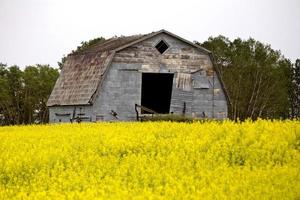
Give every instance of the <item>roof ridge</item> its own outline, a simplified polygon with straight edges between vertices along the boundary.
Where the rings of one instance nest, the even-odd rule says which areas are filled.
[[[122,36],[124,35],[119,36],[115,36],[108,39],[102,42],[97,43],[87,48],[82,51],[74,53],[69,54],[72,55],[80,55],[92,53],[97,53],[107,51],[113,51],[118,48],[132,42],[144,37],[144,36],[148,34],[134,34],[136,35]]]

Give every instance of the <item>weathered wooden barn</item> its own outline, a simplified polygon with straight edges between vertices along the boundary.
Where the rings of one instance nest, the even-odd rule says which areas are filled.
[[[229,100],[224,85],[214,64],[211,52],[166,30],[150,33],[151,34],[115,37],[68,56],[58,79],[47,103],[50,114],[50,122],[69,122],[74,120],[93,121],[136,120],[138,115],[145,115],[152,112],[164,114],[169,113],[190,116],[198,118],[211,118],[222,119],[226,118]]]

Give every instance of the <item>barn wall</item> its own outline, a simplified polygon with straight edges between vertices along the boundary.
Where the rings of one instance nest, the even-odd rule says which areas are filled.
[[[92,110],[92,106],[76,106],[76,108],[73,106],[55,106],[53,107],[49,107],[49,122],[51,123],[66,122],[70,122],[70,120],[73,116],[74,110],[75,108],[75,117],[81,116],[82,117],[87,118],[82,120],[84,121],[90,121],[91,118],[93,122],[95,119],[94,114]]]
[[[141,73],[134,69],[140,68],[140,64],[135,64],[117,63],[113,62],[106,76],[100,91],[94,105],[93,109],[97,116],[98,120],[96,121],[107,120],[111,121],[118,120],[133,120],[136,118],[135,109],[135,104],[140,104],[141,100]],[[111,113],[112,110],[118,114],[116,119]]]
[[[141,100],[141,87],[142,73],[148,72],[167,73],[174,73],[173,87],[170,112],[178,114],[182,114],[185,105],[186,115],[198,117],[221,118],[227,117],[227,106],[226,99],[219,80],[215,73],[209,56],[197,49],[181,41],[163,33],[116,53],[110,68],[107,73],[98,95],[93,106],[94,117],[99,120],[131,120],[135,119],[136,115],[134,108],[135,103],[140,104]],[[169,45],[169,49],[162,55],[153,47],[162,39]],[[118,115],[118,119],[111,115],[111,110],[115,111]]]

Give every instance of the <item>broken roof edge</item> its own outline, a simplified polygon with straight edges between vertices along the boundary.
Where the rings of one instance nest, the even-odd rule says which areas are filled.
[[[83,50],[76,52],[72,52],[67,56],[85,55],[89,54],[93,54],[101,52],[113,52],[118,48],[124,46],[132,42],[128,42],[127,44],[121,44],[120,46],[114,47],[111,49],[104,49],[104,50],[100,48],[100,50],[92,50],[100,46],[104,46],[110,43],[116,42],[117,41],[121,41],[124,39],[126,39],[133,38],[133,41],[140,40],[135,38],[142,38],[150,34],[133,34],[135,35],[123,36],[125,35],[118,36],[114,36],[110,38],[106,39],[103,41],[101,41],[90,46]]]
[[[95,90],[90,98],[89,102],[92,106],[95,102],[95,100],[101,89],[104,81],[106,77],[107,73],[109,70],[113,59],[115,55],[115,54],[114,50],[109,57],[107,61],[106,67],[104,72],[101,74],[102,78],[99,82],[96,88],[96,90]]]
[[[216,63],[215,60],[213,53],[210,53],[209,56],[211,60],[212,64],[213,67],[216,72],[218,78],[219,78],[221,86],[224,92],[225,96],[227,100],[227,104],[228,108],[232,105],[231,100],[229,96],[228,91],[225,85],[221,75],[220,72],[219,68]]]
[[[97,94],[101,89],[102,83],[105,81],[101,80],[101,79],[106,77],[107,72],[110,67],[110,66],[115,54],[115,52],[111,52],[106,59],[104,63],[104,65],[105,71],[101,73],[101,78],[98,83],[96,88],[95,89],[92,93],[89,99],[86,103],[80,103],[58,104],[54,104],[49,103],[50,96],[51,96],[54,89],[52,91],[47,101],[46,105],[47,107],[64,106],[91,106],[94,104]],[[80,56],[84,56],[86,54],[74,54],[76,55],[71,55],[66,58],[68,59],[72,59],[72,57]],[[56,82],[57,82],[64,70],[64,68],[62,68],[59,77]],[[98,52],[94,52],[94,54],[100,53]],[[55,84],[56,86],[56,83]]]
[[[78,55],[93,54],[94,54],[101,51],[88,51],[91,49],[97,46],[98,45],[103,45],[110,42],[123,38],[130,37],[141,36],[141,38],[135,40],[124,45],[118,47],[114,49],[109,50],[107,51],[112,51],[117,52],[122,50],[133,45],[153,37],[159,34],[164,33],[179,40],[196,48],[202,52],[208,55],[212,52],[194,43],[179,36],[164,29],[161,29],[161,30],[153,32],[146,34],[138,34],[127,36],[123,36],[117,37],[115,36],[101,42],[92,45],[86,49],[78,52],[73,52],[69,53],[66,57],[70,57]]]
[[[177,39],[194,47],[198,49],[203,53],[207,54],[208,55],[212,52],[194,43],[179,36],[168,31],[164,29],[161,30],[156,32],[154,32],[147,34],[143,37],[137,40],[122,46],[114,50],[115,51],[117,52],[122,50],[133,45],[143,41],[147,39],[151,38],[159,34],[164,33],[173,37]]]
[[[88,104],[54,104],[48,105],[48,104],[45,106],[50,107],[55,107],[66,106],[64,107],[71,106],[92,106],[92,104],[90,103],[86,103]]]

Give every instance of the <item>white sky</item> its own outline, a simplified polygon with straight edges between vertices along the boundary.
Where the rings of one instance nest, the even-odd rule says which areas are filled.
[[[76,48],[81,42],[101,36],[106,37],[144,33],[165,29],[191,41],[203,42],[210,36],[223,35],[232,39],[239,37],[246,40],[250,37],[265,43],[271,44],[272,48],[279,50],[294,62],[296,58],[300,58],[300,0],[187,0],[183,1],[169,0],[87,0],[0,0],[0,62],[10,65],[16,64],[22,67],[32,64],[49,64],[54,67],[64,54],[68,54],[71,50]]]

